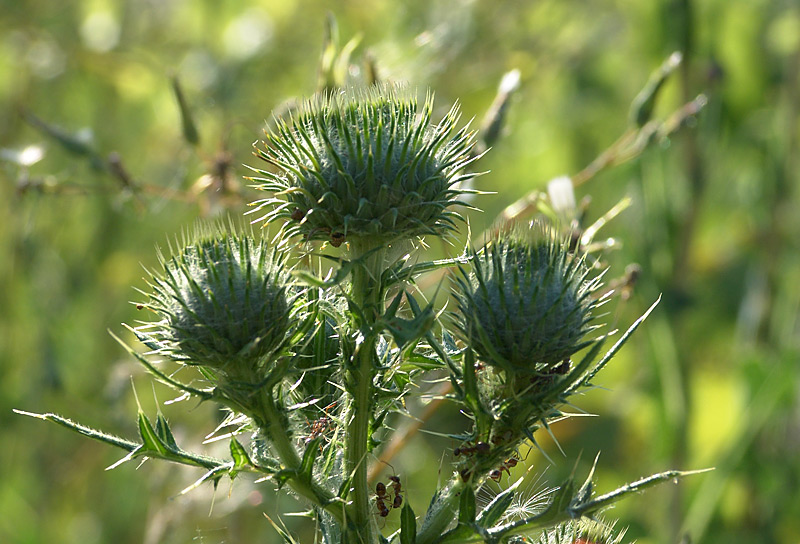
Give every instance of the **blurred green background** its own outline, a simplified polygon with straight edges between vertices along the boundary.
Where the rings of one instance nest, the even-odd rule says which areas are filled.
[[[273,110],[290,98],[315,92],[327,11],[336,15],[343,44],[360,35],[353,61],[372,55],[381,78],[408,81],[412,87],[434,89],[440,111],[460,100],[466,117],[483,118],[504,72],[518,67],[523,82],[511,105],[504,136],[480,164],[478,188],[497,192],[476,202],[485,212],[468,217],[474,233],[482,231],[504,207],[556,176],[578,172],[627,129],[629,104],[651,73],[673,50],[683,51],[685,62],[665,87],[655,115],[664,116],[702,92],[710,101],[693,125],[624,165],[602,172],[577,190],[578,196],[592,195],[589,223],[626,195],[633,205],[602,232],[624,243],[609,259],[615,277],[632,261],[641,264],[643,274],[629,302],[611,305],[607,320],[624,329],[663,292],[661,305],[607,370],[579,406],[601,417],[576,419],[553,427],[567,458],[544,436],[543,443],[556,465],[533,453],[527,460],[541,483],[528,485],[529,495],[570,472],[580,454],[579,472],[601,451],[596,483],[601,492],[662,469],[717,467],[715,471],[629,499],[607,513],[639,543],[676,542],[686,533],[696,542],[800,542],[800,392],[798,388],[800,281],[798,174],[800,8],[794,0],[492,0],[358,1],[0,0],[0,333],[0,543],[278,542],[264,515],[300,509],[291,498],[244,479],[178,496],[200,473],[153,462],[104,472],[122,454],[49,424],[12,414],[12,408],[61,414],[130,437],[136,437],[133,387],[150,415],[157,397],[181,444],[213,453],[222,444],[199,445],[220,419],[211,405],[164,405],[172,393],[152,383],[106,332],[137,320],[135,287],[144,288],[142,267],[156,264],[155,248],[202,217],[240,216],[252,195],[243,187],[244,163],[256,164],[250,150]],[[394,463],[417,513],[423,513],[439,471],[442,443],[419,437]],[[186,140],[170,77],[180,80],[200,138],[196,145]],[[456,414],[443,409],[428,426],[441,432],[464,424]],[[302,520],[282,518],[307,543]]]

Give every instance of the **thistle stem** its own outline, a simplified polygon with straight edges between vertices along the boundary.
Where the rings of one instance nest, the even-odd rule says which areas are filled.
[[[356,367],[353,372],[353,377],[357,386],[352,399],[352,414],[348,429],[347,458],[347,465],[353,479],[353,493],[352,516],[356,524],[357,530],[362,536],[372,535],[372,518],[370,508],[370,497],[371,493],[367,481],[367,464],[366,455],[368,450],[369,434],[369,426],[373,405],[372,401],[373,391],[372,381],[373,375],[372,370],[373,366],[374,342],[361,345],[357,353],[355,363]],[[365,542],[373,542],[371,538]]]
[[[348,473],[352,476],[352,502],[349,513],[360,542],[376,542],[376,524],[370,508],[371,493],[367,481],[368,470],[367,457],[370,435],[370,423],[374,410],[374,379],[377,366],[375,348],[378,332],[373,329],[381,314],[383,304],[380,283],[380,278],[383,271],[385,249],[372,250],[376,247],[364,241],[354,241],[350,244],[353,260],[361,260],[360,266],[353,267],[350,300],[359,310],[351,323],[353,330],[360,340],[349,366],[348,389],[351,395],[350,417],[347,432],[346,457]]]
[[[261,396],[259,419],[264,419],[258,422],[259,426],[265,433],[283,465],[290,470],[300,470],[302,462],[292,442],[286,419],[282,415],[281,411],[272,394],[266,391],[262,391]],[[335,501],[335,497],[331,492],[319,485],[313,478],[299,472],[297,476],[290,478],[288,482],[292,489],[300,495],[308,499],[315,505],[326,510],[342,525],[345,521],[345,515],[344,508]]]

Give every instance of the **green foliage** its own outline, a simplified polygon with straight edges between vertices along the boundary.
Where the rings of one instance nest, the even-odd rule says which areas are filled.
[[[423,368],[403,370],[406,358],[430,350],[420,340],[429,339],[437,323],[433,303],[422,309],[412,293],[402,288],[390,301],[388,290],[399,282],[387,272],[398,264],[389,256],[389,242],[411,236],[447,235],[448,229],[436,228],[446,208],[459,202],[441,197],[436,220],[424,206],[410,206],[402,223],[392,222],[371,233],[355,229],[348,243],[349,266],[342,266],[337,281],[320,283],[320,293],[308,296],[309,316],[303,320],[295,312],[286,264],[290,246],[288,238],[271,247],[251,235],[222,232],[201,233],[182,242],[171,258],[160,257],[163,272],[151,275],[149,302],[138,306],[152,310],[161,320],[131,330],[152,352],[185,366],[198,366],[210,389],[197,390],[166,375],[140,353],[134,356],[163,383],[199,399],[219,401],[241,425],[230,437],[231,463],[206,460],[207,473],[190,488],[226,474],[232,479],[242,470],[267,473],[279,489],[287,487],[311,504],[318,527],[325,525],[343,542],[385,542],[376,527],[366,461],[390,412],[401,410],[401,401],[426,374]],[[448,262],[449,266],[471,263],[457,284],[458,311],[453,312],[464,342],[462,371],[450,364],[451,380],[459,392],[451,398],[474,418],[470,438],[455,451],[455,473],[436,495],[419,532],[407,501],[401,517],[400,542],[495,542],[570,519],[591,515],[625,495],[686,474],[675,471],[636,482],[593,500],[591,475],[579,490],[570,479],[560,485],[544,512],[516,522],[485,525],[500,503],[493,503],[478,525],[475,489],[519,462],[517,451],[540,428],[565,417],[559,410],[569,397],[591,385],[590,379],[607,363],[643,319],[644,315],[596,365],[601,340],[586,340],[600,278],[590,280],[583,259],[558,232],[533,225],[503,231],[481,250]],[[413,107],[391,87],[380,86],[336,106],[335,134],[327,133],[328,114],[301,117],[293,130],[284,125],[283,136],[312,145],[324,140],[329,156],[324,159],[312,148],[289,150],[283,158],[309,157],[311,164],[272,159],[272,163],[297,176],[295,188],[304,193],[322,185],[326,193],[311,202],[321,203],[343,183],[365,202],[387,189],[401,199],[433,184],[438,195],[455,182],[472,178],[464,170],[471,137],[462,132],[437,156],[456,118],[425,136],[431,106],[412,124]],[[77,432],[129,450],[122,462],[145,456],[194,466],[204,457],[181,450],[161,413],[154,428],[140,407],[138,422],[141,444],[135,445],[54,416],[27,414],[55,421]],[[316,421],[300,449],[293,441],[303,423],[287,414],[331,399],[326,409],[341,403],[342,409]],[[396,475],[375,487],[374,503],[381,518],[403,505],[402,480]],[[479,391],[473,352],[504,374]],[[440,345],[428,357],[443,368],[450,357]],[[298,230],[286,229],[309,244],[318,228],[303,232],[301,220]],[[298,406],[285,403],[299,390],[314,395]],[[247,430],[252,433],[250,454],[234,436]],[[281,198],[271,198],[259,204],[277,211],[286,206]],[[398,276],[412,282],[416,271],[436,269],[425,265]],[[266,213],[267,223],[287,221],[280,213]],[[347,311],[333,311],[337,295],[347,302]],[[573,368],[570,357],[593,343]],[[266,185],[261,188],[285,195],[288,188]],[[384,164],[382,176],[377,176],[373,158]],[[287,140],[271,139],[271,147],[281,149]],[[334,401],[328,384],[344,391]],[[321,447],[329,429],[338,437]],[[411,318],[400,315],[404,299]],[[382,127],[390,127],[384,148]],[[303,131],[313,126],[313,137]]]
[[[90,443],[11,413],[13,406],[66,414],[132,438],[140,432],[127,377],[150,390],[135,362],[169,386],[154,385],[156,398],[171,398],[172,390],[211,402],[163,403],[176,445],[225,462],[247,464],[239,447],[265,471],[276,458],[266,437],[252,437],[248,419],[217,412],[218,395],[201,372],[127,352],[101,332],[109,327],[134,346],[135,336],[114,324],[143,318],[129,301],[131,284],[143,287],[140,268],[158,269],[152,246],[201,217],[239,213],[257,196],[244,187],[240,175],[269,110],[292,110],[290,97],[377,81],[409,80],[412,87],[436,89],[436,120],[458,99],[465,118],[483,118],[475,150],[494,147],[479,163],[492,174],[474,180],[475,188],[498,193],[475,202],[484,212],[461,208],[478,247],[487,239],[479,234],[499,216],[526,220],[535,210],[576,221],[584,247],[614,249],[600,258],[607,288],[625,294],[626,303],[608,305],[601,321],[625,328],[662,292],[660,308],[573,404],[603,418],[569,417],[534,434],[541,450],[521,451],[520,466],[540,472],[553,461],[543,478],[552,486],[565,479],[578,452],[604,451],[594,480],[610,488],[657,467],[718,466],[716,472],[618,503],[613,514],[636,542],[730,542],[796,541],[800,533],[796,459],[797,290],[797,91],[798,9],[793,3],[708,0],[584,4],[551,0],[531,3],[454,2],[378,2],[339,6],[322,37],[327,3],[290,1],[268,3],[44,3],[6,2],[0,12],[0,101],[9,106],[0,115],[0,270],[0,425],[3,442],[0,461],[8,470],[0,487],[1,542],[173,542],[263,539],[266,511],[287,542],[311,542],[313,526],[305,517],[276,516],[272,486],[243,473],[230,490],[203,484],[170,501],[208,469],[153,463],[134,471],[144,457],[106,473],[97,470],[118,460],[116,449]],[[440,397],[457,395],[479,413],[484,371],[467,372],[462,344],[438,329],[417,339],[414,327],[399,321],[395,329],[416,346],[381,395],[378,419],[393,431],[376,433],[367,461],[375,469],[397,435],[408,445],[390,460],[407,491],[402,509],[376,521],[386,535],[408,523],[407,505],[420,515],[444,474],[433,453],[453,449],[469,438],[472,424]],[[299,459],[316,442],[319,468],[342,443],[335,429],[347,424],[341,390],[329,385],[343,362],[308,346],[340,344],[341,353],[354,353],[353,337],[326,330],[326,315],[315,315],[288,355],[301,370],[283,399]],[[429,263],[412,256],[393,262],[384,279],[392,301],[399,286],[419,285],[428,302],[437,294],[423,275],[453,268],[453,247],[429,240]],[[318,262],[318,245],[301,248],[312,270],[297,279],[305,284],[341,286],[325,312],[347,312],[343,291],[356,264],[340,251]],[[440,369],[447,382],[425,388],[422,402],[397,390],[417,370]],[[570,172],[577,204],[556,210],[545,193],[546,181]],[[684,59],[663,82],[656,73],[633,107],[628,106],[651,72],[677,49]],[[380,344],[382,365],[398,355],[387,328]],[[321,531],[330,542],[339,540],[334,516],[321,515]],[[516,90],[495,92],[496,81],[517,72]],[[425,420],[425,434],[408,435],[407,415]],[[410,300],[402,296],[395,318],[414,321]],[[532,493],[528,479],[513,488],[513,503]],[[155,401],[141,399],[158,437]],[[502,473],[502,488],[522,474],[518,467]],[[627,263],[639,263],[639,273],[621,275]],[[455,247],[471,246],[463,229]],[[605,212],[625,201],[626,214]],[[439,405],[435,418],[428,420],[427,408]]]

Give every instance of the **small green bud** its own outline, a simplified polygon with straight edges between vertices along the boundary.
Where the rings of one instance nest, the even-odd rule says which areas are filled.
[[[149,303],[143,305],[156,313],[161,319],[134,329],[140,340],[160,354],[184,364],[205,366],[230,374],[249,376],[269,362],[269,358],[282,346],[291,328],[293,300],[288,294],[286,264],[265,241],[233,233],[201,234],[169,258],[159,255],[163,270],[160,274],[152,274],[149,284],[151,290]]]
[[[432,100],[430,95],[420,112],[414,99],[405,89],[381,84],[365,90],[351,90],[320,96],[307,102],[288,119],[278,119],[276,128],[266,136],[265,149],[257,151],[257,156],[277,168],[278,172],[253,169],[263,177],[252,178],[256,188],[274,193],[272,197],[254,202],[257,211],[268,210],[259,220],[269,222],[279,219],[289,223],[290,232],[303,234],[306,238],[328,240],[336,247],[348,239],[363,237],[388,243],[399,238],[430,234],[440,235],[452,230],[458,214],[447,208],[462,203],[457,200],[465,191],[458,186],[476,175],[462,171],[470,161],[473,133],[454,129],[459,118],[458,108],[454,106],[438,125],[431,124]]]
[[[453,284],[459,310],[455,316],[456,326],[463,340],[474,350],[482,362],[516,374],[539,374],[551,370],[587,344],[585,337],[591,328],[592,310],[596,305],[592,296],[599,283],[599,278],[587,280],[589,272],[582,259],[569,252],[568,243],[555,240],[552,234],[517,230],[503,233],[472,256],[469,265],[460,267],[460,275]]]

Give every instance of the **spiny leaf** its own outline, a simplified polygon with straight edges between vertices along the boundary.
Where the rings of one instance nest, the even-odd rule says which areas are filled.
[[[516,521],[487,530],[493,542],[514,535],[526,534],[533,530],[548,527],[564,521],[592,515],[609,506],[626,496],[646,489],[667,481],[675,481],[679,478],[705,472],[710,469],[693,471],[679,471],[675,470],[653,475],[625,485],[611,492],[607,493],[592,500],[582,501],[582,492],[586,490],[586,484],[576,493],[574,480],[570,478],[566,480],[553,496],[550,506],[543,512],[525,519]]]
[[[294,469],[282,469],[272,474],[271,478],[276,484],[279,491],[285,485],[287,481],[298,476],[298,470]]]
[[[320,451],[320,444],[322,440],[322,436],[317,436],[308,443],[304,452],[299,472],[302,475],[310,481],[313,479],[313,471],[314,463]]]
[[[144,456],[162,459],[187,465],[210,469],[221,467],[230,467],[231,463],[218,459],[181,450],[176,446],[174,450],[166,448],[165,444],[153,428],[144,417],[145,423],[140,422],[149,438],[154,444],[161,444],[161,447],[154,447],[132,441],[88,427],[53,413],[39,414],[14,409],[14,413],[56,423],[74,432],[93,439],[129,451],[128,455],[118,462],[111,465],[108,469],[114,468],[127,461]]]
[[[403,293],[403,291],[395,297],[385,314],[384,319],[386,323],[386,327],[392,335],[399,349],[403,350],[409,347],[413,347],[417,341],[428,333],[433,326],[435,319],[433,306],[429,305],[421,309],[414,298],[406,293],[406,297],[412,310],[414,317],[413,319],[403,319],[395,315],[400,303]]]
[[[574,507],[573,511],[580,515],[589,515],[611,505],[627,495],[639,492],[662,483],[671,481],[676,482],[680,478],[708,472],[715,469],[711,468],[691,471],[685,471],[673,470],[649,476],[628,484],[622,486],[613,491],[600,496],[592,500]]]
[[[40,414],[14,409],[13,412],[22,415],[53,422],[77,433],[82,435],[126,450],[132,452],[141,446],[141,444],[80,424],[69,419],[53,413]]]
[[[339,268],[335,272],[332,277],[330,276],[324,279],[318,277],[312,273],[305,270],[295,270],[291,273],[300,283],[313,287],[324,288],[331,288],[345,281],[350,274],[355,264],[354,262],[346,260],[341,260]]]
[[[174,450],[178,450],[179,448],[170,429],[167,420],[160,411],[157,416],[155,431],[160,441],[169,449]]]
[[[401,519],[400,544],[414,544],[416,537],[416,520],[415,515],[408,501],[406,501],[401,511]]]
[[[129,346],[119,337],[109,330],[109,334],[130,354],[134,356],[143,366],[161,382],[177,390],[197,396],[203,400],[210,400],[215,397],[212,392],[207,390],[199,390],[186,385],[170,377],[159,370],[145,357]],[[125,326],[135,334],[135,329]]]
[[[288,532],[284,530],[285,526],[282,528],[277,525],[265,512],[264,514],[265,518],[267,519],[274,529],[283,539],[285,543],[292,544],[299,544]]]
[[[220,478],[226,473],[230,473],[231,466],[229,465],[220,466],[213,468],[207,472],[192,484],[183,489],[179,494],[182,495],[186,494],[195,489],[210,479],[214,481],[215,490]]]
[[[657,300],[631,325],[623,335],[609,350],[588,374],[582,379],[570,388],[567,392],[572,392],[579,386],[587,384],[611,359],[627,341],[633,333],[647,318],[661,301],[661,295]]]
[[[231,438],[230,443],[230,451],[234,464],[233,470],[238,470],[244,467],[253,466],[253,463],[244,447],[241,444],[236,438]]]
[[[471,524],[475,521],[476,513],[475,495],[471,487],[467,486],[461,494],[459,509],[459,517],[458,519],[459,523],[467,524]]]
[[[165,456],[169,454],[170,450],[156,432],[151,423],[144,413],[140,411],[138,415],[138,427],[144,446],[143,453],[146,454],[151,452],[159,456]]]
[[[492,526],[501,519],[503,515],[512,503],[515,496],[516,490],[520,485],[524,477],[518,479],[510,486],[494,497],[492,501],[480,512],[476,519],[477,524],[482,527],[487,528]]]

